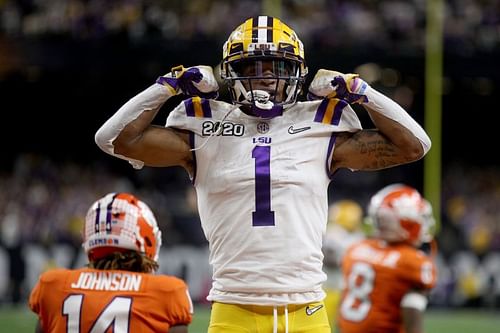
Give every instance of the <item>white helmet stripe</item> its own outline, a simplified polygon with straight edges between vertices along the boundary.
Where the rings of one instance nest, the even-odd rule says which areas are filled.
[[[249,18],[232,32],[223,46],[223,60],[221,68],[221,77],[227,82],[233,104],[241,105],[256,110],[261,109],[254,101],[247,99],[249,91],[254,95],[253,89],[265,91],[271,95],[269,101],[275,105],[269,110],[285,109],[295,104],[307,73],[307,67],[305,63],[303,46],[296,34],[291,28],[276,18],[262,15]],[[246,69],[257,61],[266,62],[265,65],[270,65],[270,61],[281,61],[280,65],[291,66],[286,69],[296,68],[295,73],[289,70],[286,74],[274,66],[271,70],[274,76],[264,78],[249,70],[243,75],[242,69]],[[253,116],[272,118],[281,113],[259,115],[259,111]],[[261,82],[266,79],[271,83],[276,84],[273,91],[271,86],[262,88],[268,81]]]
[[[267,16],[259,16],[258,19],[258,38],[257,42],[262,43],[272,42],[272,33],[272,29],[268,29],[268,27],[272,27],[272,18],[271,18]],[[268,32],[271,32],[271,36],[270,37]],[[269,21],[270,18],[270,23]]]

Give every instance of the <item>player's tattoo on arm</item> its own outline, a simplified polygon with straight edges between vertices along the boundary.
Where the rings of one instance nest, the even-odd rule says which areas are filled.
[[[350,145],[351,144],[353,148],[360,157],[359,161],[360,161],[359,169],[364,170],[378,170],[412,161],[400,154],[398,148],[378,131],[363,131],[352,136]]]

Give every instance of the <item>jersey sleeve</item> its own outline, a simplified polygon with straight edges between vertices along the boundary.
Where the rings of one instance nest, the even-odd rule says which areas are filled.
[[[334,132],[355,132],[362,129],[361,123],[356,113],[348,103],[342,100],[335,98],[328,98],[321,101],[317,107],[314,118],[314,122],[327,125],[331,125],[331,130]]]
[[[186,283],[182,280],[174,277],[170,277],[170,281],[168,283],[169,287],[168,291],[165,291],[169,294],[165,296],[165,300],[167,309],[166,313],[168,314],[171,326],[182,325],[189,325],[192,321],[194,309],[193,308],[193,304]]]
[[[28,305],[31,310],[32,311],[37,314],[41,313],[40,312],[40,302],[41,286],[40,281],[39,279],[31,291],[29,298]]]
[[[431,289],[436,285],[437,277],[437,271],[436,266],[432,260],[427,256],[420,251],[416,251],[411,254],[407,254],[403,263],[400,271],[404,278],[414,285],[414,288],[417,289],[427,290]]]
[[[53,286],[60,286],[64,284],[65,280],[65,269],[52,269],[42,273],[39,277],[38,281],[32,289],[29,296],[28,305],[31,310],[32,311],[37,314],[42,327],[44,327],[51,321],[49,307],[57,308],[59,293],[54,290]]]
[[[52,300],[54,293],[49,292],[51,284],[60,284],[64,283],[64,274],[62,269],[52,269],[42,273],[39,278],[36,284],[33,288],[30,294],[29,301],[29,306],[32,311],[39,314],[41,303],[47,303],[47,299]],[[46,287],[49,286],[49,289]]]

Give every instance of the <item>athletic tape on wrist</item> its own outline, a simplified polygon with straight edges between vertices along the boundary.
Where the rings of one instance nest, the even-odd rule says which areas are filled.
[[[428,301],[426,297],[423,295],[419,293],[415,292],[411,292],[404,295],[401,301],[400,306],[403,307],[416,309],[420,311],[424,311],[426,309]]]

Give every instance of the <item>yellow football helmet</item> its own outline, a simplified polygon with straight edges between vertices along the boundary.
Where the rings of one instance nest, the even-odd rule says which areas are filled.
[[[292,29],[278,19],[267,16],[260,16],[248,19],[231,33],[223,48],[223,59],[221,67],[221,76],[228,84],[233,102],[240,105],[255,106],[264,111],[263,116],[268,116],[277,108],[282,109],[295,103],[307,73],[307,68],[304,57],[304,46]]]
[[[358,230],[361,227],[363,218],[363,209],[359,204],[352,200],[344,199],[345,200],[340,200],[330,205],[329,209],[328,220],[329,225],[337,224],[341,226],[348,231],[351,232]]]

